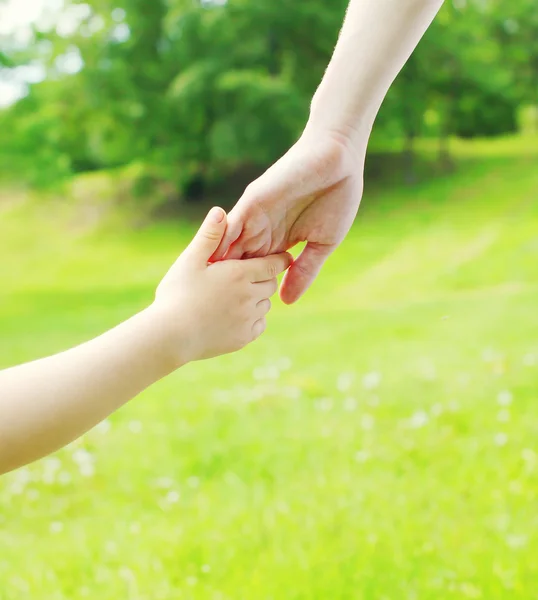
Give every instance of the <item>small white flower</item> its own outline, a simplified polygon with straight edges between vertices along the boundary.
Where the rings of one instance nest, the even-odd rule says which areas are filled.
[[[187,479],[187,485],[191,488],[195,489],[195,488],[199,487],[200,483],[200,479],[199,478],[195,476],[192,476]]]
[[[324,438],[328,438],[333,436],[333,428],[329,426],[323,426],[321,429],[321,436]]]
[[[82,476],[85,477],[91,477],[95,474],[94,458],[92,454],[84,449],[80,448],[74,451],[72,455],[73,460],[77,465]]]
[[[508,437],[506,433],[504,433],[500,432],[500,433],[495,434],[494,439],[495,444],[498,446],[505,446],[508,441]]]
[[[502,354],[497,350],[494,349],[496,348],[485,348],[482,353],[482,360],[486,363],[492,362],[501,358],[502,358]]]
[[[64,528],[64,526],[62,522],[56,521],[50,523],[49,530],[52,534],[56,534],[62,532]]]
[[[31,489],[27,492],[26,496],[30,501],[34,501],[38,499],[40,495],[39,491],[35,489]]]
[[[439,403],[437,403],[432,406],[431,411],[432,416],[437,417],[439,417],[443,412],[443,405]]]
[[[79,465],[85,464],[89,464],[93,463],[94,459],[93,455],[85,449],[80,448],[74,451],[72,455],[73,461]]]
[[[537,457],[535,452],[531,449],[527,448],[523,449],[521,454],[522,458],[525,462],[531,463],[535,462]]]
[[[480,589],[471,583],[467,582],[460,583],[460,590],[464,596],[473,599],[477,599],[482,597],[482,593],[481,593]]]
[[[288,357],[281,357],[276,361],[276,366],[281,370],[287,370],[291,368],[292,366],[292,360]]]
[[[520,481],[518,480],[514,480],[509,483],[509,490],[512,494],[517,495],[521,494],[522,490],[522,485]]]
[[[132,570],[125,566],[121,566],[119,569],[118,574],[123,580],[129,583],[134,583],[136,578]]]
[[[229,403],[232,397],[232,393],[228,390],[215,390],[213,393],[213,397],[216,402],[224,404]]]
[[[437,370],[435,365],[432,361],[428,359],[423,359],[420,369],[420,374],[421,378],[427,381],[434,381],[437,377]]]
[[[177,491],[173,490],[167,493],[166,497],[166,501],[170,504],[174,504],[178,502],[180,498],[180,494]]]
[[[62,464],[61,460],[56,457],[49,457],[51,458],[46,458],[43,462],[43,464],[45,471],[54,473],[60,469],[62,465]]]
[[[361,421],[361,427],[365,430],[369,430],[373,429],[375,424],[375,420],[373,416],[368,414],[366,414],[362,416]]]
[[[497,420],[500,422],[508,422],[510,419],[510,411],[507,409],[503,409],[498,412],[497,416]]]
[[[134,434],[138,434],[142,432],[143,428],[143,424],[140,421],[136,420],[132,420],[128,425],[129,430]]]
[[[70,473],[66,471],[63,471],[59,473],[58,478],[58,482],[62,485],[67,485],[72,482],[72,477]]]
[[[380,384],[382,379],[380,372],[371,372],[366,374],[365,374],[362,380],[362,384],[365,389],[370,390],[377,388]]]
[[[336,386],[339,392],[345,393],[350,389],[353,383],[354,379],[354,373],[341,373],[338,377]]]
[[[110,554],[114,555],[117,554],[118,547],[117,546],[116,542],[112,540],[108,540],[105,544],[105,551]]]
[[[139,523],[135,522],[136,523],[132,523],[129,527],[129,532],[134,535],[138,535],[141,531],[141,527]]]
[[[54,484],[55,480],[55,472],[45,471],[43,474],[41,479],[43,483],[47,485],[51,485]]]
[[[277,365],[270,365],[263,367],[256,367],[253,372],[253,378],[258,381],[271,380],[277,380],[280,376],[280,371]]]
[[[174,480],[170,477],[159,477],[155,482],[156,487],[163,489],[167,489],[171,488],[174,484]]]
[[[93,477],[95,473],[95,469],[93,464],[91,463],[87,463],[85,464],[80,464],[79,467],[80,474],[84,477],[89,478]]]
[[[504,406],[508,406],[512,403],[513,399],[513,394],[508,390],[503,390],[501,391],[500,391],[497,397],[497,401],[499,405]]]
[[[521,548],[527,545],[528,539],[526,535],[509,535],[506,539],[506,543],[510,548],[515,549]]]
[[[32,475],[28,468],[24,467],[17,470],[13,475],[14,481],[20,485],[25,486],[32,481]]]
[[[349,397],[344,400],[343,405],[344,410],[348,412],[352,412],[356,410],[357,406],[357,401],[354,397]]]
[[[322,412],[327,412],[331,411],[333,406],[333,402],[331,398],[321,398],[317,403],[318,410]]]
[[[458,384],[462,387],[467,387],[471,380],[470,374],[466,373],[460,373],[458,376]]]
[[[187,585],[191,586],[191,587],[196,585],[198,581],[196,577],[192,576],[188,576],[186,580]]]
[[[363,463],[368,461],[370,457],[370,453],[365,450],[361,450],[355,453],[355,460],[360,463]]]
[[[498,352],[494,349],[490,347],[483,349],[482,356],[482,360],[487,363],[489,362],[493,362],[494,360],[498,358]]]
[[[412,415],[409,421],[410,426],[414,428],[420,428],[424,426],[428,423],[429,419],[428,414],[424,411],[418,411]]]
[[[510,525],[511,521],[511,516],[507,513],[503,513],[499,515],[498,516],[496,520],[496,526],[499,531],[506,531]]]
[[[209,573],[211,569],[210,565],[206,564],[204,564],[203,566],[202,564],[201,571],[204,573]]]
[[[288,386],[282,391],[285,393],[286,397],[292,400],[296,400],[300,398],[302,394],[301,388],[293,386]]]
[[[272,365],[267,367],[266,374],[267,379],[272,380],[276,380],[280,378],[280,370],[277,365]]]
[[[460,407],[459,403],[455,400],[453,400],[449,402],[448,407],[451,412],[458,412],[460,408]]]
[[[531,367],[536,365],[537,361],[536,357],[535,355],[531,353],[527,353],[523,358],[523,362],[524,366]]]
[[[105,419],[96,426],[95,429],[96,432],[103,435],[107,434],[110,430],[111,429],[111,425],[110,420],[106,419]]]

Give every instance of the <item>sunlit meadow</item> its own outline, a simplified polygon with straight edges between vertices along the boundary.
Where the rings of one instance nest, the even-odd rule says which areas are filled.
[[[410,187],[367,191],[361,215],[344,246],[332,257],[312,291],[294,308],[276,304],[265,337],[242,353],[189,366],[157,385],[64,451],[0,479],[0,600],[164,599],[229,600],[385,600],[538,598],[538,177],[536,140],[461,145],[458,173]],[[150,302],[155,285],[196,227],[171,221],[133,230],[123,227],[87,228],[74,210],[3,197],[0,206],[0,282],[0,364],[4,366],[66,348],[103,331]]]

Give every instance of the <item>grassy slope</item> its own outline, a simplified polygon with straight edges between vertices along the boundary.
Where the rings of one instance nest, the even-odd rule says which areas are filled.
[[[155,387],[69,449],[0,480],[0,599],[157,599],[244,600],[486,598],[535,598],[537,593],[538,407],[538,310],[538,177],[536,144],[503,142],[483,147],[464,145],[458,151],[468,159],[456,175],[411,188],[368,192],[360,220],[311,293],[295,308],[276,306],[266,338],[240,354],[190,366]],[[150,301],[153,286],[192,231],[173,222],[136,232],[117,231],[81,236],[61,234],[55,213],[21,206],[0,213],[2,299],[0,303],[0,363],[5,365],[61,349],[102,331]],[[78,466],[89,451],[96,473],[86,478]]]

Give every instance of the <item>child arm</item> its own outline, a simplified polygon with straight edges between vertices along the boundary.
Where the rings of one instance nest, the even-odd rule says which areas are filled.
[[[0,371],[0,474],[19,467],[58,449],[84,433],[150,385],[188,362],[235,351],[257,338],[265,328],[265,316],[270,307],[269,297],[277,290],[276,276],[289,266],[291,259],[288,254],[274,255],[267,258],[209,264],[208,260],[218,246],[226,229],[225,212],[219,209],[213,209],[190,245],[173,266],[158,287],[155,300],[152,305],[113,329],[92,340],[65,352],[26,364]]]

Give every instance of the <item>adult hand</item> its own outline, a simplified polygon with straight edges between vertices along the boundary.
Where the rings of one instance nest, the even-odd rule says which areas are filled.
[[[391,84],[442,5],[443,0],[350,0],[344,23],[333,56],[311,104],[308,123],[304,134],[286,155],[248,188],[230,215],[228,232],[214,258],[228,257],[233,258],[259,256],[287,250],[300,241],[308,241],[304,251],[287,272],[281,291],[283,302],[290,303],[296,301],[312,283],[327,258],[347,234],[356,214],[361,197],[365,148],[378,110]]]
[[[364,152],[358,152],[342,135],[330,133],[319,136],[307,130],[296,144],[264,174],[250,185],[229,215],[227,231],[214,259],[229,258],[233,259],[259,257],[288,250],[300,242],[306,241],[307,245],[286,273],[280,292],[283,302],[290,304],[296,301],[311,285],[328,257],[344,239],[354,220],[361,200],[363,185]]]

